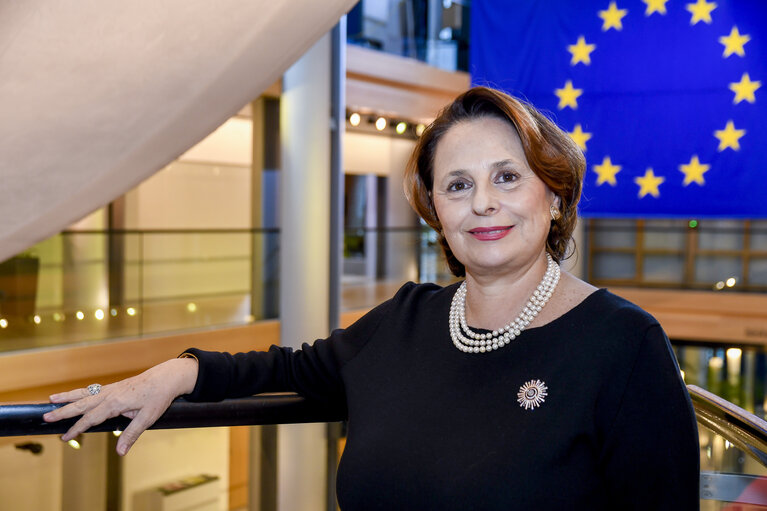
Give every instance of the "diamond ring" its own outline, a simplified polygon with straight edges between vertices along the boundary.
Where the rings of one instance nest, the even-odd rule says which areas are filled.
[[[87,389],[90,395],[95,395],[99,393],[101,389],[101,385],[99,384],[92,384],[87,387]]]

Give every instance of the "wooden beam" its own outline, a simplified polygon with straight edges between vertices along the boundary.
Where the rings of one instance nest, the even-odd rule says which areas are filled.
[[[256,350],[266,350],[271,344],[279,344],[279,321],[260,321],[246,326],[119,341],[108,341],[87,345],[68,346],[52,349],[28,351],[0,355],[0,403],[46,401],[50,394],[85,386],[96,381],[105,384],[135,375],[152,366],[176,356],[186,349],[192,346],[207,350],[237,352]],[[365,314],[366,310],[342,313],[341,326],[346,327]]]
[[[346,99],[348,108],[368,112],[374,112],[392,116],[400,116],[405,119],[428,123],[438,114],[439,110],[470,86],[470,78],[467,73],[442,70],[413,59],[387,54],[382,52],[349,45],[347,49],[347,76]]]
[[[717,343],[736,343],[760,345],[767,345],[767,296],[761,294],[722,292],[690,291],[614,287],[610,291],[635,303],[657,318],[671,339],[699,341]]]

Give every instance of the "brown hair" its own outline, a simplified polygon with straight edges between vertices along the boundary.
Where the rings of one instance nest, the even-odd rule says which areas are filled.
[[[465,276],[465,267],[454,256],[442,232],[442,227],[434,208],[430,192],[433,186],[433,164],[437,146],[443,135],[457,123],[488,117],[494,117],[509,122],[519,135],[528,164],[534,172],[560,200],[560,218],[552,221],[546,244],[547,251],[557,263],[570,256],[571,236],[577,221],[577,204],[580,198],[583,175],[585,170],[585,158],[576,143],[564,132],[531,105],[499,91],[484,87],[474,87],[463,93],[441,111],[437,118],[426,128],[419,139],[407,166],[404,179],[405,194],[413,209],[437,232],[450,269],[455,276]]]

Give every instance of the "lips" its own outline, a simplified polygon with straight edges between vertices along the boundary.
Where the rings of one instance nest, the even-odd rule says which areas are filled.
[[[500,239],[506,236],[514,226],[492,226],[490,227],[482,227],[474,228],[468,231],[475,239],[482,241],[491,241]]]

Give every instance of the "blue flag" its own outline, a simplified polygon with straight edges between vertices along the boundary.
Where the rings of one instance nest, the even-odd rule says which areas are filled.
[[[494,86],[527,100],[545,112],[583,148],[587,161],[581,209],[584,216],[667,217],[718,217],[767,218],[767,0],[477,0],[472,3],[470,66],[473,84]]]

